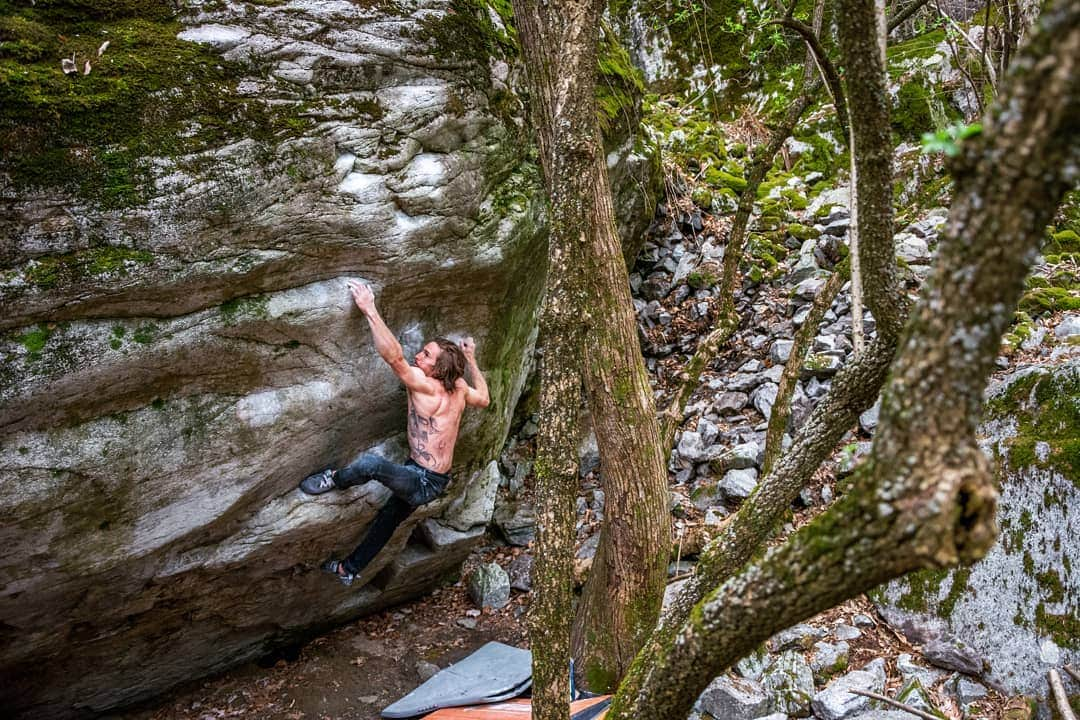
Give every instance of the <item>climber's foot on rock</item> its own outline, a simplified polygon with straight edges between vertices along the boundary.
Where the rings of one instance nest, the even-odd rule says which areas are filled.
[[[356,576],[348,571],[342,562],[334,559],[330,559],[321,566],[323,571],[333,574],[342,584],[347,586],[351,585]]]
[[[311,495],[317,495],[322,494],[337,488],[336,484],[334,480],[335,471],[328,468],[311,475],[304,479],[300,484],[300,489],[305,493]]]

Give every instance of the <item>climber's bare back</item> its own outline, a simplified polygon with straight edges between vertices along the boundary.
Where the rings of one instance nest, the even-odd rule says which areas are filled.
[[[431,394],[409,390],[408,395],[408,415],[407,432],[411,457],[419,464],[435,472],[446,473],[451,469],[454,449],[460,428],[460,422],[466,403],[465,381],[459,379],[453,393],[447,393],[440,383],[432,383],[435,387]]]

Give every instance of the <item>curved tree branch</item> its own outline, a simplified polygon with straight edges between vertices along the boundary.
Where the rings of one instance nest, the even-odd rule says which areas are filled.
[[[797,32],[806,44],[811,53],[828,88],[836,109],[837,119],[846,143],[849,136],[849,116],[844,91],[835,67],[829,58],[817,35],[811,27],[799,21],[786,16],[785,18],[768,22],[764,25],[779,25]]]

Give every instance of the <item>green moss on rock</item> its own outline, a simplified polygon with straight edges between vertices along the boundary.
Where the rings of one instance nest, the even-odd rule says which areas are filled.
[[[153,261],[153,255],[148,252],[124,247],[104,246],[58,255],[52,255],[35,258],[24,267],[23,274],[27,282],[42,289],[49,289],[61,283],[71,283],[114,275],[126,275],[137,267]]]
[[[56,1],[33,4],[0,1],[0,165],[19,189],[60,188],[113,208],[141,202],[147,195],[149,175],[145,158],[156,156],[175,157],[217,146],[231,138],[244,137],[266,140],[304,128],[307,122],[287,106],[269,107],[258,100],[240,97],[234,89],[243,67],[226,61],[208,47],[176,38],[183,28],[177,20],[175,5],[169,0]],[[74,58],[78,72],[65,76],[59,59]],[[110,43],[99,58],[98,49],[106,40]],[[91,67],[89,74],[82,74],[87,61]]]
[[[895,131],[904,139],[912,140],[917,139],[925,132],[932,130],[934,126],[930,103],[930,95],[925,87],[919,82],[909,82],[900,86],[897,95],[897,107],[893,110],[890,120]]]

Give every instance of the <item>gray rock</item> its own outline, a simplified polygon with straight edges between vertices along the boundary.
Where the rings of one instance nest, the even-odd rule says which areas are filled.
[[[761,371],[763,367],[763,363],[760,361],[755,359],[751,359],[742,364],[738,369],[738,372],[743,373],[755,373]]]
[[[945,223],[945,218],[939,215],[933,215],[918,221],[908,226],[905,230],[919,237],[926,238],[935,237],[938,233],[941,226]]]
[[[784,366],[774,366],[762,371],[759,376],[762,380],[762,382],[770,382],[774,384],[778,384],[783,374],[784,370]]]
[[[789,420],[789,425],[792,430],[796,431],[800,429],[812,413],[815,403],[807,394],[803,388],[803,383],[797,383],[791,401],[791,406]]]
[[[700,712],[705,712],[715,718],[723,718],[727,720],[756,720],[769,713],[769,698],[758,683],[744,678],[733,678],[725,676],[715,678],[697,700],[694,708]]]
[[[726,472],[719,484],[719,489],[726,498],[737,501],[742,500],[750,496],[757,484],[758,471],[752,467],[743,469],[734,469]]]
[[[807,379],[811,377],[824,378],[830,377],[836,374],[843,365],[844,355],[842,352],[830,352],[826,353],[814,353],[808,356],[801,370],[800,374],[803,379]]]
[[[725,518],[729,515],[728,511],[722,507],[708,507],[705,511],[705,515],[703,521],[706,526],[713,527],[719,526],[723,520]]]
[[[525,487],[527,478],[531,474],[533,466],[532,461],[522,461],[516,464],[512,477],[507,481],[507,488],[511,498],[516,498]]]
[[[936,709],[927,690],[919,681],[916,680],[903,686],[896,695],[895,699],[917,710],[928,712]]]
[[[736,469],[745,469],[759,466],[763,456],[763,448],[759,443],[751,441],[736,445],[717,457],[712,464],[715,471],[719,473],[725,473],[729,470]]]
[[[421,660],[416,663],[415,670],[420,682],[425,682],[442,670],[438,665],[427,661]]]
[[[827,276],[819,274],[807,278],[798,283],[793,291],[793,297],[799,299],[807,301],[812,301],[826,284],[827,280]]]
[[[904,653],[897,656],[896,664],[902,680],[902,686],[918,681],[924,688],[931,688],[945,675],[942,671],[916,664],[909,653]]]
[[[698,432],[690,430],[686,430],[682,432],[677,448],[678,455],[684,460],[691,463],[697,463],[706,461],[709,457],[706,446],[703,444],[701,435]]]
[[[898,710],[871,710],[867,712],[862,712],[856,715],[850,716],[850,720],[911,720],[914,716],[909,713]]]
[[[811,661],[811,667],[815,680],[820,683],[824,683],[830,678],[846,670],[849,662],[850,647],[847,642],[841,641],[836,643],[816,642],[813,646],[813,655]]]
[[[811,250],[811,254],[805,255],[800,255],[797,262],[789,274],[789,281],[793,283],[797,283],[813,276],[822,271]]]
[[[454,500],[443,514],[443,522],[462,532],[476,526],[487,526],[493,515],[497,490],[502,480],[497,461],[493,460],[474,476],[466,485],[465,491]]]
[[[532,556],[526,552],[516,556],[507,569],[511,589],[527,592],[531,591],[531,577],[534,561]]]
[[[1066,314],[1054,330],[1055,337],[1059,339],[1065,339],[1080,335],[1080,314]]]
[[[579,473],[582,478],[598,469],[601,461],[595,433],[591,429],[582,440],[578,448],[579,464]]]
[[[701,437],[702,444],[706,446],[710,446],[714,444],[717,438],[719,431],[715,424],[710,421],[706,418],[701,418],[698,422],[696,430]]]
[[[961,675],[956,677],[955,681],[951,682],[951,690],[961,705],[965,706],[982,699],[988,695],[988,689],[980,683],[971,680]]]
[[[767,668],[769,667],[773,660],[773,656],[769,654],[766,648],[762,646],[736,663],[735,668],[736,672],[742,677],[750,680],[759,681]]]
[[[729,392],[745,393],[751,391],[769,378],[764,377],[759,373],[737,373],[726,380],[722,386]]]
[[[806,717],[810,715],[810,706],[814,691],[814,680],[811,668],[801,653],[797,651],[787,651],[778,656],[765,672],[761,680],[762,686],[770,696],[771,707],[774,711],[797,717]]]
[[[797,624],[773,636],[768,642],[769,649],[774,652],[779,652],[796,648],[805,650],[810,648],[819,639],[825,636],[826,632],[820,628],[805,624]]]
[[[925,239],[912,234],[904,233],[898,233],[895,238],[897,250],[897,256],[909,264],[927,264],[931,258],[928,245]]]
[[[773,343],[770,348],[769,355],[770,360],[775,363],[784,364],[788,362],[793,345],[793,340],[779,339]]]
[[[840,237],[846,235],[850,222],[849,218],[843,217],[835,220],[827,224],[823,229],[824,234]]]
[[[713,409],[721,415],[730,415],[739,413],[749,402],[749,397],[746,393],[738,392],[725,392],[718,395],[713,404]]]
[[[857,628],[846,624],[840,623],[835,626],[832,633],[835,638],[839,640],[851,640],[856,639],[862,636],[862,632]]]
[[[812,377],[805,383],[805,390],[808,397],[815,400],[822,398],[827,394],[831,385],[831,381],[827,380],[823,381],[816,377]]]
[[[863,670],[855,670],[835,679],[824,689],[815,695],[812,701],[812,708],[815,715],[822,720],[841,720],[855,716],[870,709],[870,698],[849,692],[855,689],[881,693],[884,689],[884,678],[876,673]]]
[[[484,536],[486,528],[481,525],[475,526],[464,532],[452,528],[433,518],[427,518],[419,524],[420,534],[429,547],[438,552],[466,552],[481,542]]]
[[[535,513],[533,508],[530,504],[516,500],[506,500],[500,503],[497,498],[496,508],[492,522],[509,544],[519,546],[526,546],[535,539],[536,527]]]
[[[778,385],[768,382],[757,387],[750,395],[750,399],[754,406],[763,417],[767,420],[771,415],[772,410],[779,391]]]
[[[952,638],[934,638],[924,645],[922,651],[924,658],[933,665],[947,669],[972,675],[977,675],[983,671],[983,661],[975,651],[965,644]]]
[[[879,418],[881,406],[881,401],[879,397],[872,407],[860,414],[859,419],[859,426],[866,433],[871,434],[877,426]]]
[[[845,477],[851,474],[865,456],[869,454],[872,447],[872,443],[868,441],[861,441],[844,446],[841,450],[837,465],[837,477]]]
[[[486,608],[501,609],[509,603],[511,589],[509,576],[503,568],[495,563],[482,563],[466,579],[466,588],[471,599],[479,608]]]
[[[822,334],[815,337],[812,350],[815,352],[828,352],[836,349],[836,340],[837,336],[832,334]]]

